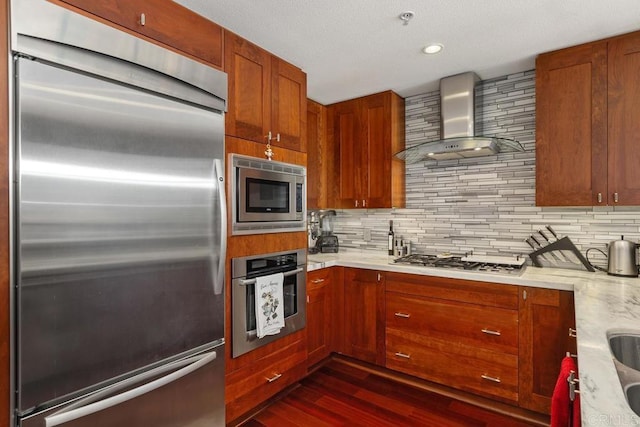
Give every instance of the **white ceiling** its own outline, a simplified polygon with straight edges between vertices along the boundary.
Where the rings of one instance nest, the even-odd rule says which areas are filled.
[[[327,104],[390,89],[405,97],[437,89],[439,78],[473,70],[484,80],[534,68],[535,56],[539,53],[640,29],[640,0],[300,0],[174,0],[301,68],[308,74],[308,98]],[[421,53],[421,48],[432,41],[444,44],[444,51],[431,57]],[[398,16],[405,11],[413,11],[416,15],[405,27]]]

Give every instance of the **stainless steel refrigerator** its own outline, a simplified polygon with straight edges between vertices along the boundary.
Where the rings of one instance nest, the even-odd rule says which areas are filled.
[[[136,54],[126,59],[106,48],[107,54],[25,34],[14,36],[15,60],[13,234],[15,335],[14,342],[15,423],[22,426],[168,426],[211,426],[224,425],[224,268],[226,237],[224,178],[224,110],[226,93],[216,94],[206,85],[226,88],[226,75],[167,51],[108,29],[103,43],[120,44]]]

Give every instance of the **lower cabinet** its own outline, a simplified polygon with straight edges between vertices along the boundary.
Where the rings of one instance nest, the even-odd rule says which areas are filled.
[[[304,340],[299,340],[226,375],[225,397],[226,407],[226,418],[227,422],[233,421],[264,402],[288,386],[303,378],[306,373],[306,344]]]
[[[335,352],[420,378],[535,412],[549,414],[552,395],[562,359],[567,352],[576,353],[576,341],[569,336],[569,328],[575,328],[573,292],[475,281],[343,267],[334,267],[309,272],[307,276],[307,321],[306,334],[282,347],[227,374],[226,397],[227,420],[232,421],[261,404],[280,391],[304,377],[309,368]]]
[[[333,344],[332,333],[335,329],[335,317],[332,316],[332,294],[334,286],[333,273],[333,269],[326,268],[324,269],[312,271],[307,274],[307,323],[306,327],[307,331],[307,366],[310,367],[328,357],[332,351]]]
[[[344,268],[344,293],[344,354],[367,362],[384,365],[385,354],[384,327],[384,289],[385,273],[378,271],[353,268]]]
[[[574,301],[572,292],[539,288],[521,287],[519,291],[519,311],[520,333],[519,358],[520,372],[520,406],[527,409],[543,413],[550,413],[551,398],[558,375],[561,362],[567,353],[576,354],[576,339],[569,336],[569,328],[575,329]]]
[[[386,367],[452,387],[513,404],[518,403],[518,310],[517,287],[506,285],[392,273],[387,273],[385,297],[386,301]]]

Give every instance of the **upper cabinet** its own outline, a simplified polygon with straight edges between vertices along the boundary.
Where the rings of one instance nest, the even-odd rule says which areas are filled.
[[[544,206],[640,205],[640,152],[637,148],[640,143],[640,122],[636,119],[640,113],[640,81],[636,78],[640,71],[640,32],[539,55],[536,65],[536,205]]]
[[[327,208],[328,176],[327,153],[327,108],[320,104],[308,99],[307,106],[307,209],[320,209]]]
[[[390,91],[342,102],[328,106],[328,138],[331,154],[331,169],[333,173],[329,176],[331,192],[328,196],[330,206],[338,208],[378,208],[405,207],[405,172],[404,163],[393,155],[405,148],[404,123],[405,112],[403,99]]]
[[[640,79],[640,32],[635,32],[626,36],[617,38],[609,42],[608,51],[608,173],[609,178],[608,195],[609,204],[634,205],[640,205],[640,119]]]
[[[188,9],[172,1],[166,0],[60,0],[105,20],[147,37],[168,46],[222,69],[223,63],[223,28]]]
[[[231,32],[225,32],[225,67],[229,80],[229,90],[228,111],[226,117],[226,134],[262,143],[270,142],[273,147],[279,147],[297,151],[306,152],[307,119],[306,74],[301,70]],[[277,150],[273,160],[279,160]]]

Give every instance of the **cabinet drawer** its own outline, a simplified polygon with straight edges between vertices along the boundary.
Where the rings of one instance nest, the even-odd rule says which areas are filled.
[[[518,402],[518,362],[517,355],[501,353],[456,342],[390,329],[386,330],[386,367],[398,371],[459,389],[511,403]]]
[[[233,420],[262,403],[286,387],[301,379],[306,373],[306,351],[303,341],[299,341],[233,372],[226,376],[225,396],[226,406],[226,420]]]
[[[333,269],[329,268],[321,268],[323,269],[314,270],[307,273],[307,289],[325,286],[330,283]]]
[[[518,311],[451,301],[431,299],[386,292],[386,328],[416,333],[447,341],[453,341],[468,345],[516,355],[518,354]]]
[[[472,304],[518,310],[518,286],[449,278],[417,275],[401,273],[395,273],[387,272],[386,277],[386,291],[426,297],[442,300],[465,302]]]

